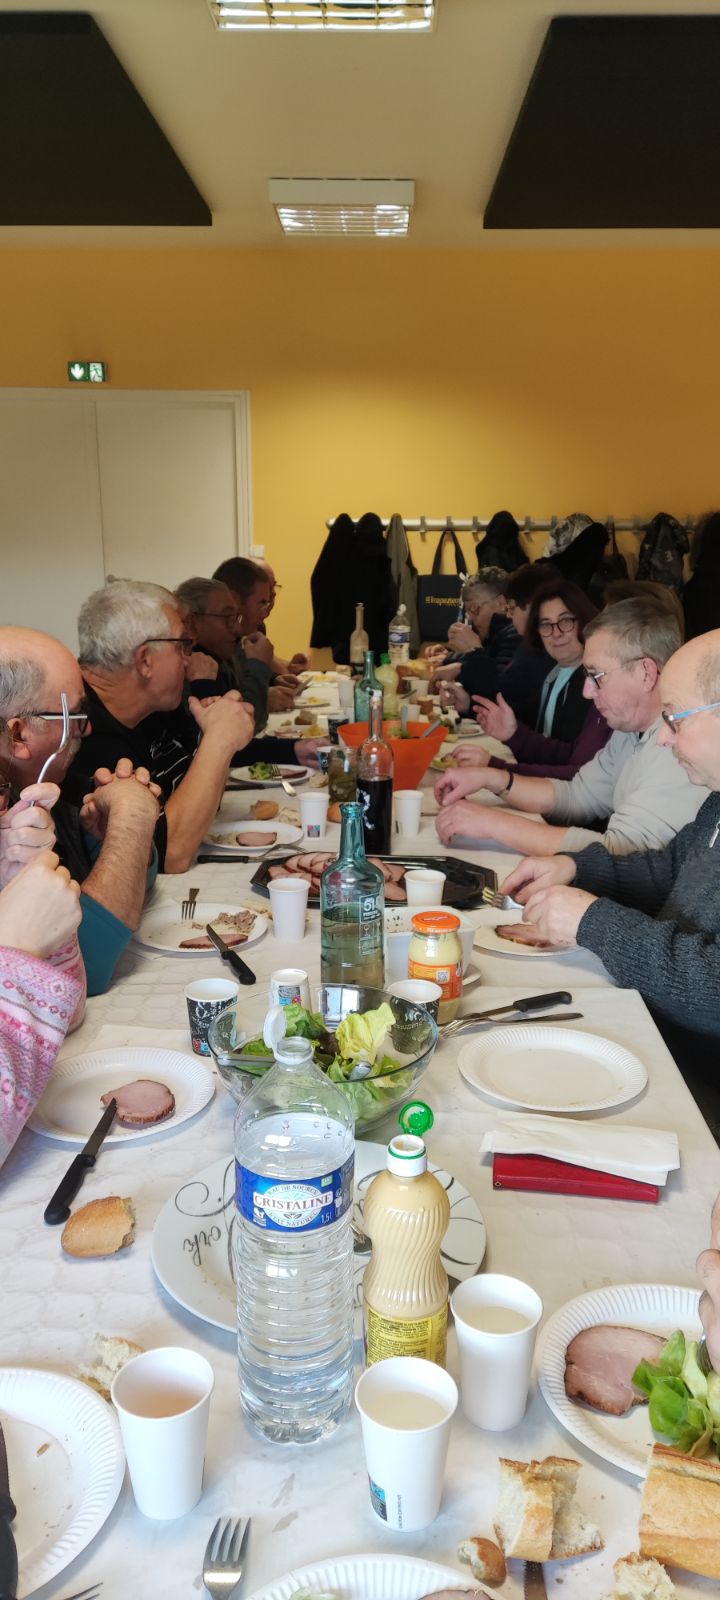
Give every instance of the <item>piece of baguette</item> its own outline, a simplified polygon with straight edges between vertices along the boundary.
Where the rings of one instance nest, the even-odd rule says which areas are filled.
[[[127,1362],[143,1352],[143,1347],[132,1341],[116,1336],[110,1336],[97,1332],[93,1337],[92,1358],[90,1363],[79,1368],[79,1377],[105,1399],[110,1401],[110,1390],[114,1378]]]
[[[626,1557],[618,1559],[614,1564],[615,1586],[607,1600],[674,1600],[676,1590],[664,1567],[653,1558],[645,1558],[635,1552]]]
[[[98,1257],[113,1254],[133,1242],[135,1217],[131,1199],[114,1196],[107,1196],[90,1202],[71,1215],[63,1230],[61,1241],[62,1248],[70,1255],[82,1258]]]
[[[499,1546],[489,1539],[479,1536],[472,1536],[460,1543],[457,1552],[459,1560],[470,1565],[474,1576],[481,1582],[485,1582],[491,1586],[498,1586],[504,1582],[507,1574],[505,1557]]]
[[[641,1554],[709,1578],[720,1578],[720,1462],[688,1456],[667,1446],[654,1444],[648,1474],[643,1490],[639,1533]]]
[[[496,1533],[505,1556],[534,1561],[574,1558],[602,1547],[602,1538],[597,1528],[590,1523],[574,1499],[580,1464],[572,1458],[547,1457],[542,1461],[519,1462],[501,1458],[500,1502],[494,1524]]]

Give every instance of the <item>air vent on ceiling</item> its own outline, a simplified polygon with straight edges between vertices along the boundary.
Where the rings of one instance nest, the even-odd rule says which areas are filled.
[[[409,180],[323,179],[274,179],[269,181],[269,199],[276,209],[284,233],[298,235],[395,238],[405,236],[408,232],[410,211],[414,203],[414,182]]]
[[[212,16],[218,27],[224,30],[281,30],[430,31],[434,22],[435,0],[208,0]]]

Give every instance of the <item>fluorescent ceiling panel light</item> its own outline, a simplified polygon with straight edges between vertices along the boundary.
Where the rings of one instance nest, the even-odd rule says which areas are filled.
[[[216,25],[223,30],[301,30],[332,31],[336,30],[373,31],[430,31],[434,22],[435,0],[207,0]]]
[[[404,237],[408,231],[410,211],[414,203],[414,182],[408,180],[326,179],[274,179],[269,181],[269,197],[276,210],[284,232],[291,235],[304,235],[346,237]]]

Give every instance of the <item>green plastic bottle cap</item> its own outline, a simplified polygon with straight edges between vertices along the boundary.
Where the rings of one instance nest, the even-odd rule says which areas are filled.
[[[268,1048],[273,1050],[286,1035],[287,1019],[284,1008],[278,1004],[268,1009],[263,1027],[263,1039]]]
[[[381,656],[381,665],[390,665],[390,658],[389,653],[383,653]]]
[[[400,1111],[398,1121],[403,1132],[421,1136],[434,1125],[434,1115],[430,1107],[424,1102],[418,1100],[406,1104]]]

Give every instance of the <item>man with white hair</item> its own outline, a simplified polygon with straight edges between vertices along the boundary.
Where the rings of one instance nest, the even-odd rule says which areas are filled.
[[[42,852],[56,848],[63,863],[81,886],[81,921],[78,938],[86,970],[89,995],[106,990],[118,959],[139,923],[145,897],[159,809],[157,794],[146,771],[134,772],[130,761],[119,762],[115,770],[102,769],[95,774],[95,790],[78,809],[59,798],[59,788],[88,728],[88,710],[79,665],[61,641],[31,629],[0,626],[0,773],[9,787],[10,807],[0,817],[0,886],[4,886],[26,864]],[[37,778],[48,756],[58,750],[62,734],[61,693],[66,695],[70,709],[72,738],[65,751],[58,755],[49,770],[51,780],[38,785]]]
[[[709,793],[692,820],[664,848],[612,856],[599,845],[551,859],[528,858],[518,866],[501,887],[525,904],[525,918],[554,944],[587,948],[599,956],[617,983],[640,990],[698,1101],[716,1130],[720,1116],[720,629],[692,640],[674,654],[662,673],[659,692],[663,715],[657,743],[671,753],[697,794]]]
[[[503,769],[467,768],[442,775],[435,792],[441,805],[437,820],[438,837],[448,845],[456,836],[495,840],[523,853],[545,855],[577,850],[594,841],[603,826],[600,842],[608,854],[620,855],[664,845],[695,816],[704,798],[703,791],[690,785],[661,738],[660,672],[681,643],[676,617],[647,599],[630,599],[605,610],[586,626],[584,651],[585,693],[614,731],[607,745],[569,780],[515,776],[512,766]],[[503,798],[503,807],[474,804],[465,797],[482,787]],[[535,812],[547,820],[537,821],[521,812]]]
[[[198,728],[194,750],[187,747],[184,711],[180,711],[184,681],[184,660],[193,651],[195,640],[187,633],[172,593],[157,585],[118,579],[90,596],[82,606],[78,622],[79,654],[92,726],[70,773],[70,792],[76,794],[97,766],[113,766],[122,756],[149,770],[166,803],[154,836],[162,871],[177,873],[187,870],[218,809],[234,753],[247,746],[253,734],[254,714],[236,690],[206,702],[190,695],[187,707]]]

